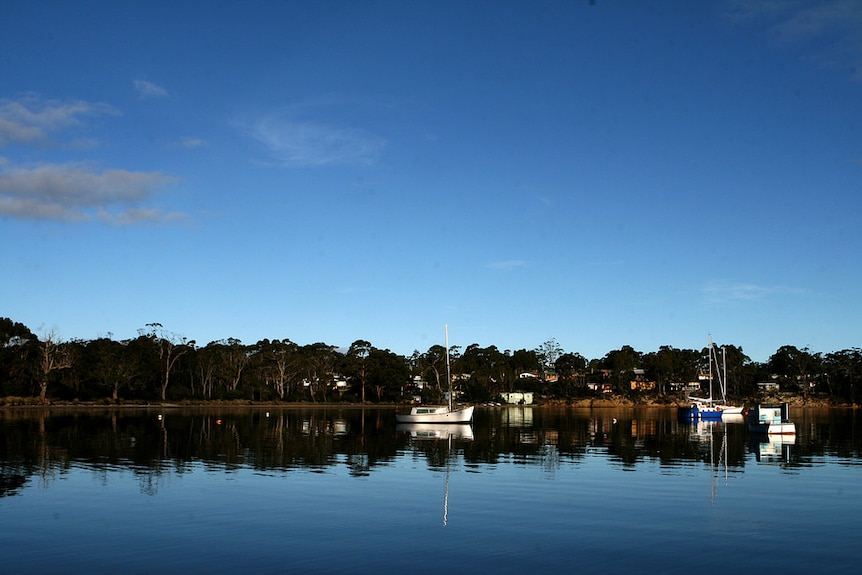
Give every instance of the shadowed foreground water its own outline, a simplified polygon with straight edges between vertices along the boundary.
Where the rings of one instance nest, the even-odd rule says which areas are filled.
[[[70,410],[0,412],[0,541],[2,573],[376,573],[387,572],[603,573],[638,572],[687,573],[694,569],[738,569],[789,573],[856,572],[862,535],[862,439],[858,414],[851,410],[798,410],[791,413],[799,432],[792,440],[752,436],[741,421],[694,425],[678,422],[672,409],[586,410],[526,408],[477,409],[474,425],[441,430],[397,427],[392,409],[330,409]]]

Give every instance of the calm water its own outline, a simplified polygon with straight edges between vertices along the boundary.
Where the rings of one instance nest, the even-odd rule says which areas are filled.
[[[459,436],[435,438],[433,430],[396,428],[393,410],[325,409],[229,410],[0,411],[0,572],[5,573],[440,573],[556,573],[689,572],[703,568],[793,573],[857,573],[862,546],[862,430],[859,413],[847,410],[794,410],[798,433],[793,442],[751,437],[742,421],[697,426],[678,422],[670,410],[563,410],[523,408],[477,410],[473,426],[454,430]]]

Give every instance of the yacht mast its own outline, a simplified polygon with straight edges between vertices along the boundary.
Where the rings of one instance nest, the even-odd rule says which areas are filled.
[[[449,394],[449,409],[451,413],[453,407],[452,388],[452,384],[450,368],[449,347],[448,328],[448,324],[444,324],[445,334],[446,362],[446,369],[448,386]]]
[[[709,395],[710,403],[712,403],[713,397],[712,389],[713,377],[712,367],[713,359],[713,344],[711,334],[708,334],[708,341],[709,351],[708,355],[709,363]]]

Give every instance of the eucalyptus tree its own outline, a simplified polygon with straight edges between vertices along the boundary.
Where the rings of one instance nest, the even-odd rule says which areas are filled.
[[[665,394],[668,389],[668,384],[675,383],[685,383],[697,380],[698,374],[701,368],[701,353],[695,350],[674,348],[674,346],[660,346],[658,351],[643,355],[643,366],[647,374],[648,379],[655,380],[660,394]]]
[[[492,375],[493,384],[493,397],[497,396],[504,391],[514,391],[514,386],[517,379],[516,371],[514,368],[511,355],[507,352],[500,352],[496,346],[491,346],[488,348],[489,364],[489,369]]]
[[[431,346],[425,354],[423,354],[423,359],[422,363],[429,372],[433,374],[436,387],[438,391],[442,392],[443,388],[443,381],[445,377],[446,371],[447,352],[445,347],[438,344]]]
[[[0,349],[6,349],[22,345],[28,341],[36,340],[37,338],[30,330],[27,326],[19,322],[13,322],[10,318],[0,317]]]
[[[634,380],[634,370],[640,367],[642,359],[642,353],[635,350],[630,346],[626,345],[618,350],[614,350],[607,353],[602,360],[603,366],[610,370],[616,383],[615,386],[615,391],[628,393],[632,390],[625,383]]]
[[[412,376],[416,376],[423,377],[424,375],[426,365],[425,364],[424,354],[423,354],[416,348],[411,355],[406,358]]]
[[[658,351],[648,353],[643,356],[643,365],[648,379],[656,382],[659,393],[664,394],[668,383],[674,380],[673,352],[675,348],[668,346],[661,346]]]
[[[147,329],[140,329],[138,334],[147,337],[155,344],[162,367],[162,377],[160,385],[160,398],[163,402],[166,398],[166,392],[170,382],[170,375],[179,358],[195,346],[195,340],[188,341],[184,336],[165,330],[161,323],[151,323],[146,325]]]
[[[97,388],[110,391],[112,400],[116,401],[119,397],[119,390],[122,380],[118,373],[122,362],[126,357],[122,344],[108,338],[101,338],[88,342],[86,346],[86,359],[81,362],[85,365],[87,374]]]
[[[823,361],[826,383],[831,397],[849,402],[855,405],[859,400],[859,392],[862,388],[862,348],[853,348],[827,354]]]
[[[265,339],[260,341],[256,345],[255,359],[262,378],[267,386],[271,385],[280,401],[293,394],[298,380],[297,376],[301,373],[301,363],[298,345],[288,339],[270,341]]]
[[[460,366],[463,372],[471,374],[468,379],[472,399],[479,401],[492,399],[498,396],[504,391],[504,387],[512,381],[513,375],[510,363],[510,358],[498,350],[496,346],[491,346],[483,348],[476,344],[472,344],[465,349],[460,361]]]
[[[744,352],[742,347],[738,347],[734,345],[729,344],[718,347],[718,358],[722,363],[721,369],[723,370],[725,363],[727,371],[727,394],[731,396],[738,396],[756,391],[756,382],[752,372],[752,361]]]
[[[303,346],[300,350],[302,368],[312,401],[316,402],[319,394],[324,402],[326,401],[328,387],[332,380],[333,372],[336,362],[340,359],[340,355],[334,346],[319,342]]]
[[[38,379],[36,370],[39,343],[38,338],[23,323],[15,322],[8,318],[0,318],[0,395],[24,395],[32,390],[28,391],[30,384]]]
[[[49,381],[53,373],[65,369],[70,368],[72,364],[71,351],[69,347],[63,344],[62,340],[57,336],[56,332],[52,330],[45,335],[40,347],[39,364],[39,399],[44,402],[46,399]]]
[[[204,348],[197,350],[195,368],[201,379],[201,386],[211,397],[213,387],[224,389],[223,396],[229,396],[235,393],[243,380],[243,375],[256,349],[254,346],[244,346],[236,337],[211,342]]]
[[[511,365],[517,374],[538,372],[540,368],[540,359],[536,350],[530,350],[522,349],[514,351],[511,355]]]
[[[783,382],[797,388],[801,387],[803,395],[807,397],[813,375],[819,374],[822,363],[821,353],[813,353],[806,347],[801,350],[792,345],[785,345],[778,349],[769,359],[769,368],[781,378]]]
[[[58,380],[67,399],[85,399],[98,396],[100,391],[93,373],[93,365],[92,354],[89,347],[91,342],[87,342],[79,339],[74,339],[62,343],[70,362],[70,366],[60,372]]]
[[[239,386],[242,379],[243,372],[249,363],[250,359],[250,355],[249,351],[238,338],[230,338],[221,341],[219,349],[221,356],[222,379],[229,393],[236,391]]]
[[[545,373],[555,368],[556,360],[565,352],[553,337],[538,347],[535,352],[539,360],[540,370]]]
[[[213,390],[216,380],[216,374],[219,368],[221,359],[221,355],[218,348],[221,344],[218,342],[210,342],[207,346],[199,349],[195,355],[195,369],[199,380],[202,397],[208,399],[212,398]]]
[[[374,390],[378,403],[388,398],[394,399],[398,397],[400,389],[410,379],[410,369],[407,361],[404,357],[387,350],[371,348],[364,362],[366,372],[367,384]]]
[[[360,401],[364,404],[366,400],[366,387],[368,379],[368,368],[367,361],[374,348],[371,343],[365,340],[356,340],[350,346],[345,356],[344,355],[341,362],[344,375],[348,376],[359,383],[360,391]]]
[[[575,388],[585,388],[586,385],[585,376],[588,363],[585,357],[580,354],[576,353],[565,353],[559,356],[555,362],[555,368],[560,379],[561,387],[565,396],[572,396]]]

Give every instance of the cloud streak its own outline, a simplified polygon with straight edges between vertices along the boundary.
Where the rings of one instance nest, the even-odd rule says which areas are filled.
[[[193,149],[207,146],[208,142],[204,139],[191,137],[185,137],[180,139],[176,145],[185,148],[189,149]]]
[[[492,262],[485,264],[485,267],[491,269],[503,270],[507,270],[522,269],[527,267],[527,260],[504,260]]]
[[[244,123],[244,128],[249,135],[266,149],[270,158],[269,162],[282,167],[362,166],[366,167],[376,165],[387,143],[383,138],[367,130],[347,127],[337,122],[313,118],[322,114],[338,114],[333,108],[340,106],[337,102],[323,101],[309,104],[299,104],[277,112],[261,115],[250,121]]]
[[[149,81],[141,80],[134,80],[133,83],[134,88],[140,99],[163,98],[168,96],[168,92],[162,87]]]
[[[119,225],[130,225],[138,223],[165,223],[186,217],[179,212],[168,212],[146,205],[159,192],[180,179],[155,171],[147,172],[118,169],[95,169],[92,164],[79,162],[61,163],[46,162],[23,165],[8,157],[0,157],[0,217],[28,220],[51,220],[69,222],[98,221]],[[86,128],[86,120],[102,115],[121,115],[108,104],[77,101],[45,100],[31,93],[19,98],[0,100],[0,147],[21,147],[31,154],[33,150],[58,144],[66,148],[81,148],[91,140],[82,139],[62,140],[64,133],[73,128]]]
[[[166,214],[152,208],[139,208],[139,203],[150,198],[164,186],[177,182],[177,178],[166,176],[157,172],[140,172],[112,169],[99,172],[88,167],[74,164],[50,164],[29,168],[13,168],[0,172],[0,215],[23,219],[46,219],[68,221],[84,221],[95,219],[120,224],[127,224],[144,221],[152,222],[176,220],[181,214]]]
[[[101,115],[120,115],[115,109],[107,104],[78,101],[63,102],[54,100],[43,100],[33,94],[29,94],[17,99],[0,99],[0,148],[13,144],[36,146],[44,146],[52,141],[52,135],[65,129],[82,125],[84,119]]]
[[[793,0],[737,0],[731,3],[731,16],[741,22],[760,20],[765,22],[771,35],[779,42],[789,45],[803,45],[811,56],[823,66],[850,68],[856,80],[862,80],[862,11],[857,0],[823,0],[816,2]]]
[[[700,291],[709,303],[719,303],[760,300],[778,294],[788,294],[801,293],[800,290],[783,286],[766,286],[728,280],[712,280],[701,287]]]

